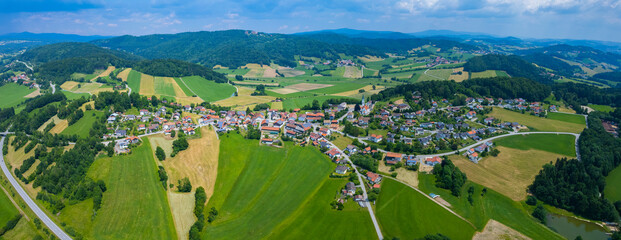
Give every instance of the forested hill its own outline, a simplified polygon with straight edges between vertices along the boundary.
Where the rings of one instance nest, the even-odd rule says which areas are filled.
[[[137,63],[133,66],[134,69],[140,72],[155,76],[174,77],[196,76],[200,76],[206,79],[213,80],[220,83],[224,83],[227,82],[226,77],[222,74],[215,72],[211,69],[197,64],[176,60],[169,60],[160,59],[156,60],[144,60]]]
[[[207,66],[220,65],[230,67],[238,67],[250,63],[268,64],[273,61],[278,64],[288,66],[295,66],[294,55],[332,59],[339,59],[338,53],[342,53],[351,56],[360,56],[367,55],[384,56],[383,52],[366,47],[337,43],[328,43],[313,39],[291,35],[259,33],[241,30],[226,30],[228,31],[204,32],[191,32],[175,34],[151,35],[137,37],[133,36],[123,36],[114,38],[92,41],[98,46],[130,52],[151,59],[170,58],[192,62]]]
[[[121,59],[133,61],[140,60],[141,57],[128,53],[113,50],[105,49],[89,43],[65,42],[67,43],[59,43],[41,46],[29,50],[20,56],[20,59],[26,61],[30,62],[36,65],[53,61],[71,58],[88,58],[111,59],[109,60],[117,59]]]
[[[535,54],[530,54],[523,57],[526,60],[534,63],[542,67],[548,68],[553,70],[562,75],[567,76],[574,76],[574,73],[582,73],[584,72],[580,67],[575,65],[571,65],[553,56],[541,53],[533,53]]]
[[[505,71],[510,75],[516,77],[522,77],[535,80],[542,83],[553,83],[550,79],[543,74],[543,70],[528,62],[518,56],[512,55],[502,55],[490,54],[481,56],[474,57],[468,60],[464,66],[464,70],[470,72],[481,72],[487,70],[501,70]]]
[[[621,66],[621,55],[613,53],[608,52],[604,52],[593,48],[584,46],[572,46],[563,44],[560,44],[547,47],[530,49],[517,52],[517,54],[521,54],[523,55],[536,53],[540,53],[560,58],[578,62],[589,63],[596,62],[601,63],[605,63],[616,66]]]

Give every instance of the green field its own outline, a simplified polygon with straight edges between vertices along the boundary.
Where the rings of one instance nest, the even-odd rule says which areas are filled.
[[[31,89],[25,86],[12,83],[7,84],[0,87],[0,108],[13,107],[25,101],[24,95],[25,96],[35,91],[35,89]]]
[[[517,122],[522,125],[528,126],[531,130],[536,131],[568,132],[575,133],[579,133],[585,128],[585,124],[581,124],[573,123],[552,119],[548,119],[535,116],[528,114],[529,113],[523,114],[501,108],[495,107],[489,115],[503,121],[513,122]]]
[[[471,79],[478,78],[485,78],[496,77],[497,75],[497,71],[493,70],[485,70],[487,71],[479,72],[472,72],[470,73],[470,77]]]
[[[103,196],[103,203],[95,218],[91,220],[92,212],[92,200],[88,199],[75,205],[67,206],[60,215],[61,220],[74,228],[90,239],[176,239],[177,237],[165,190],[162,186],[157,176],[157,168],[148,139],[142,139],[142,145],[134,149],[130,155],[98,158],[89,169],[88,176],[95,180],[103,179],[108,189]]]
[[[530,215],[530,212],[525,209],[521,203],[513,201],[507,197],[488,188],[487,193],[482,195],[483,186],[477,184],[470,181],[466,183],[462,190],[461,198],[451,195],[450,191],[435,187],[435,175],[419,174],[419,189],[426,193],[433,193],[441,195],[443,199],[451,204],[453,210],[471,222],[476,226],[478,231],[482,230],[489,219],[493,219],[533,239],[565,239],[540,223]],[[467,190],[470,186],[474,187],[473,201],[472,206],[467,199]]]
[[[5,193],[4,191],[0,190],[0,227],[2,227],[12,218],[19,213],[18,211]]]
[[[385,179],[382,185],[381,192],[378,198],[376,208],[376,214],[385,239],[391,239],[395,237],[402,239],[416,239],[421,238],[428,234],[433,234],[440,233],[452,239],[471,239],[475,230],[471,225],[446,210],[426,197],[407,186],[391,179]]]
[[[83,97],[89,98],[88,97],[91,95],[87,93],[75,93],[68,91],[63,90],[62,93],[66,96],[68,100],[72,100],[77,99]]]
[[[323,199],[323,193],[318,193],[334,166],[324,155],[315,148],[294,146],[288,143],[284,148],[260,146],[257,140],[247,140],[237,134],[228,134],[220,137],[221,141],[218,173],[214,193],[207,206],[206,211],[214,206],[219,212],[218,218],[205,228],[203,235],[205,239],[259,239],[281,230],[281,225],[298,221],[299,211],[308,211],[304,205],[315,206],[307,201],[316,194]],[[319,232],[307,233],[322,236],[329,233],[323,232],[319,227]],[[325,224],[320,221],[313,224]],[[329,208],[329,201],[324,205]],[[319,208],[313,211],[321,211]]]
[[[588,104],[588,106],[597,111],[606,112],[610,112],[614,111],[614,108],[610,106],[606,105]]]
[[[453,69],[430,69],[425,75],[424,71],[419,75],[418,81],[436,81],[444,79],[444,80],[448,80],[448,79],[453,72]]]
[[[505,71],[497,70],[496,73],[497,76],[502,77],[509,77],[509,73],[508,75]]]
[[[349,97],[335,96],[316,96],[314,97],[290,98],[284,100],[283,103],[283,109],[287,110],[292,109],[301,108],[304,106],[308,104],[312,104],[313,100],[318,100],[319,104],[321,105],[325,100],[330,99],[336,99],[347,98]]]
[[[72,135],[76,134],[80,137],[87,137],[89,136],[89,132],[94,123],[97,119],[98,118],[104,115],[104,113],[99,111],[93,110],[89,110],[84,112],[84,116],[82,118],[72,125],[68,126],[61,134]]]
[[[249,69],[214,69],[215,72],[226,74],[235,75],[242,75],[242,76],[246,74],[251,70]]]
[[[133,70],[132,69],[128,75],[127,82],[127,83],[130,89],[131,88],[133,92],[139,93],[140,91],[141,73]]]
[[[520,135],[501,138],[493,142],[497,145],[523,150],[535,149],[569,156],[576,156],[575,147],[574,145],[575,137],[572,135],[542,134],[532,134],[528,135]]]
[[[586,125],[586,121],[584,116],[583,115],[571,114],[567,114],[555,112],[550,112],[547,114],[547,118],[550,119],[557,120],[569,123],[574,123],[579,124]]]
[[[606,178],[606,185],[604,191],[604,196],[612,202],[615,202],[621,200],[621,185],[618,184],[621,183],[621,166],[616,168],[612,171],[609,174]]]
[[[166,96],[174,97],[176,96],[173,84],[165,80],[164,78],[160,77],[155,77],[154,79],[154,83],[155,93],[159,95]]]
[[[333,94],[349,91],[358,89],[363,87],[367,85],[363,84],[347,82],[347,83],[336,84],[333,86],[307,91],[308,92],[314,93]]]
[[[210,81],[198,76],[192,76],[190,77],[184,77],[183,80],[187,85],[191,89],[202,99],[208,102],[212,102],[224,99],[232,96],[232,94],[236,91],[235,87],[228,84],[220,83],[215,83],[214,81]]]
[[[180,78],[173,78],[177,84],[183,91],[186,95],[187,96],[193,96],[194,94],[184,83]]]

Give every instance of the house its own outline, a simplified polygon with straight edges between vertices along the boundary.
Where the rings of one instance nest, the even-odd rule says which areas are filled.
[[[189,135],[194,135],[195,133],[195,129],[191,127],[189,127],[184,130],[184,134]]]
[[[127,135],[127,131],[125,130],[116,130],[115,132],[115,136],[118,137],[125,137]]]
[[[273,142],[273,139],[267,138],[263,138],[262,140],[261,138],[261,143],[269,145],[273,144],[274,140]]]
[[[325,153],[331,158],[337,157],[337,158],[341,156],[341,154],[336,148],[332,148]]]
[[[417,161],[415,156],[413,155],[408,155],[405,157],[406,161],[406,165],[409,166],[413,166],[417,164]]]
[[[347,195],[352,196],[354,195],[356,191],[356,187],[354,183],[352,182],[348,182],[346,185],[345,189],[347,194]]]
[[[487,117],[489,118],[485,118],[484,121],[485,124],[489,125],[493,123],[494,119],[493,117]]]
[[[426,158],[425,163],[425,164],[430,166],[434,166],[441,163],[442,161],[442,159],[438,156],[433,156],[435,157],[430,157]]]
[[[149,114],[149,111],[145,109],[142,109],[138,112],[140,112],[140,116],[145,116]]]
[[[378,143],[382,140],[382,135],[371,134],[369,138],[369,140],[373,142]]]
[[[135,144],[140,142],[140,138],[139,138],[135,136],[132,136],[127,138],[124,140],[130,144]]]
[[[394,165],[401,161],[402,157],[402,154],[399,153],[387,152],[385,157],[386,163],[386,164],[390,165]]]
[[[346,151],[351,155],[357,152],[358,150],[356,146],[352,145],[348,145],[345,149],[345,151]]]
[[[472,119],[472,118],[476,117],[476,112],[472,111],[469,111],[466,115],[466,116],[468,119]]]
[[[349,169],[350,168],[345,165],[341,165],[337,166],[337,167],[335,171],[338,174],[345,175]]]
[[[478,153],[476,152],[473,153],[468,155],[469,160],[475,163],[478,163],[478,161],[480,158]]]
[[[145,124],[142,124],[138,125],[138,126],[137,130],[140,131],[146,130],[146,125]]]
[[[382,178],[382,176],[378,174],[368,171],[366,175],[367,181],[368,179],[371,184],[377,184],[381,182]]]

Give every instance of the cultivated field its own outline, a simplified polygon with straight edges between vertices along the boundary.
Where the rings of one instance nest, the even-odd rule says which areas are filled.
[[[463,67],[459,68],[453,69],[453,73],[463,72],[461,73],[463,74],[451,74],[448,80],[453,80],[457,82],[460,82],[468,79],[468,72],[464,72],[463,69]]]
[[[183,82],[202,99],[207,102],[213,102],[231,97],[235,93],[236,89],[232,86],[228,84],[222,83],[217,83],[213,81],[207,80],[201,77],[197,76],[190,77],[186,77],[182,78]]]
[[[110,76],[108,75],[116,69],[114,66],[109,66],[108,68],[96,76],[91,79],[90,80],[90,81],[94,81],[99,77],[103,77]]]
[[[548,120],[549,119],[557,120],[569,123],[575,123],[577,124],[586,125],[586,120],[584,116],[583,115],[571,114],[558,113],[554,112],[549,112],[547,116]]]
[[[327,84],[323,84],[305,83],[297,83],[299,84],[290,85],[285,88],[292,89],[298,91],[307,91],[324,88],[333,86],[334,85]]]
[[[610,112],[614,111],[614,108],[610,106],[606,105],[588,104],[588,108],[589,107],[597,111],[606,112]]]
[[[61,132],[62,134],[71,135],[75,134],[81,137],[89,137],[89,131],[98,117],[104,116],[104,113],[99,111],[93,110],[88,111],[84,112],[84,116],[74,124],[69,126]]]
[[[143,73],[141,73],[140,83],[139,92],[142,95],[151,96],[155,95],[155,86],[154,77]]]
[[[497,72],[494,70],[485,70],[487,71],[479,72],[470,72],[470,77],[471,79],[478,78],[486,78],[495,77],[497,76]]]
[[[621,183],[621,167],[617,167],[612,171],[609,174],[606,178],[606,185],[604,190],[604,194],[611,202],[615,202],[621,200],[621,185],[618,183]]]
[[[353,66],[346,66],[345,69],[343,76],[343,77],[348,78],[361,78],[363,77],[363,73],[361,69],[357,67]]]
[[[129,75],[132,70],[131,68],[127,68],[117,74],[117,78],[123,79],[122,80],[123,82],[127,82]]]
[[[68,126],[68,120],[64,119],[57,122],[55,126],[51,129],[50,129],[49,133],[54,134],[59,134],[63,132]],[[56,118],[58,117],[56,116],[55,116]]]
[[[499,239],[503,239],[526,240],[531,239],[518,232],[492,219],[490,219],[485,227],[483,232],[479,232],[474,235],[473,240],[478,240]]]
[[[229,133],[221,137],[220,154],[218,168],[218,174],[214,194],[207,205],[206,211],[214,206],[219,212],[217,219],[203,231],[206,238],[227,239],[257,239],[266,237],[274,232],[278,232],[279,226],[297,211],[304,211],[304,204],[311,204],[307,201],[318,191],[330,172],[334,169],[333,164],[320,152],[315,148],[304,148],[288,144],[283,148],[260,146],[258,140],[245,140],[241,135]],[[329,209],[329,201],[322,205]],[[313,224],[327,224],[324,222],[313,222]]]
[[[19,212],[15,206],[9,198],[5,193],[4,191],[0,190],[0,226],[5,226],[8,221],[16,215],[20,213]]]
[[[132,91],[137,92],[139,93],[141,89],[140,90],[142,74],[139,72],[132,70],[128,73],[128,76],[126,80],[129,87],[130,89],[131,87]]]
[[[336,139],[332,141],[336,146],[342,150],[346,148],[349,145],[353,143],[353,139],[346,137],[340,134],[337,133],[332,135],[336,137]]]
[[[48,125],[52,123],[57,124],[62,120],[60,119],[55,115],[56,116],[54,116],[47,121],[36,130],[41,131],[45,130],[45,129]]]
[[[250,96],[255,90],[250,88],[244,87],[238,87],[239,91],[237,96],[231,97],[223,100],[217,101],[214,103],[223,106],[229,106],[233,107],[234,106],[238,109],[246,109],[246,107],[251,107],[255,105],[255,104],[264,103],[270,102],[275,99],[275,97],[269,96]]]
[[[161,97],[176,97],[175,87],[174,89],[173,83],[176,84],[172,78],[164,77],[154,77],[154,84],[155,94]]]
[[[364,92],[369,92],[376,93],[384,89],[384,86],[376,86],[376,88],[374,91],[372,85],[368,85],[361,88],[354,90],[342,92],[334,94],[332,95],[341,96],[352,97],[356,95],[360,94],[360,90],[364,90]]]
[[[191,226],[196,222],[196,218],[193,212],[195,203],[194,193],[184,193],[174,192],[170,190],[166,192],[167,194],[172,215],[174,222],[175,228],[177,233],[178,239],[188,239]]]
[[[62,90],[62,92],[67,98],[69,100],[77,99],[83,97],[88,97],[91,95],[87,93],[76,93],[64,90]]]
[[[273,109],[277,109],[282,110],[283,108],[283,103],[281,102],[272,102],[271,104],[271,108]]]
[[[585,128],[584,124],[571,123],[552,119],[548,119],[530,115],[528,114],[523,114],[516,112],[500,108],[496,108],[488,115],[504,121],[513,122],[517,122],[530,128],[534,131],[542,131],[565,132],[579,133]]]
[[[277,70],[286,77],[294,77],[302,75],[306,74],[305,73],[304,71],[288,68],[284,68]]]
[[[25,86],[12,83],[10,83],[0,87],[0,108],[13,107],[25,101],[24,97],[34,92],[35,90]]]
[[[382,185],[381,192],[378,198],[376,208],[376,215],[385,238],[390,239],[395,237],[403,239],[413,239],[422,238],[426,235],[440,233],[452,239],[471,239],[474,234],[475,230],[470,224],[454,215],[438,205],[432,200],[403,184],[390,179],[384,179]]]

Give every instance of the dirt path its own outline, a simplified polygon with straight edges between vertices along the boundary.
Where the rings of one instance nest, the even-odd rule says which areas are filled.
[[[490,219],[482,232],[478,232],[474,235],[472,239],[475,240],[499,239],[514,239],[525,240],[529,240],[531,239],[517,231],[496,221],[497,220]]]

